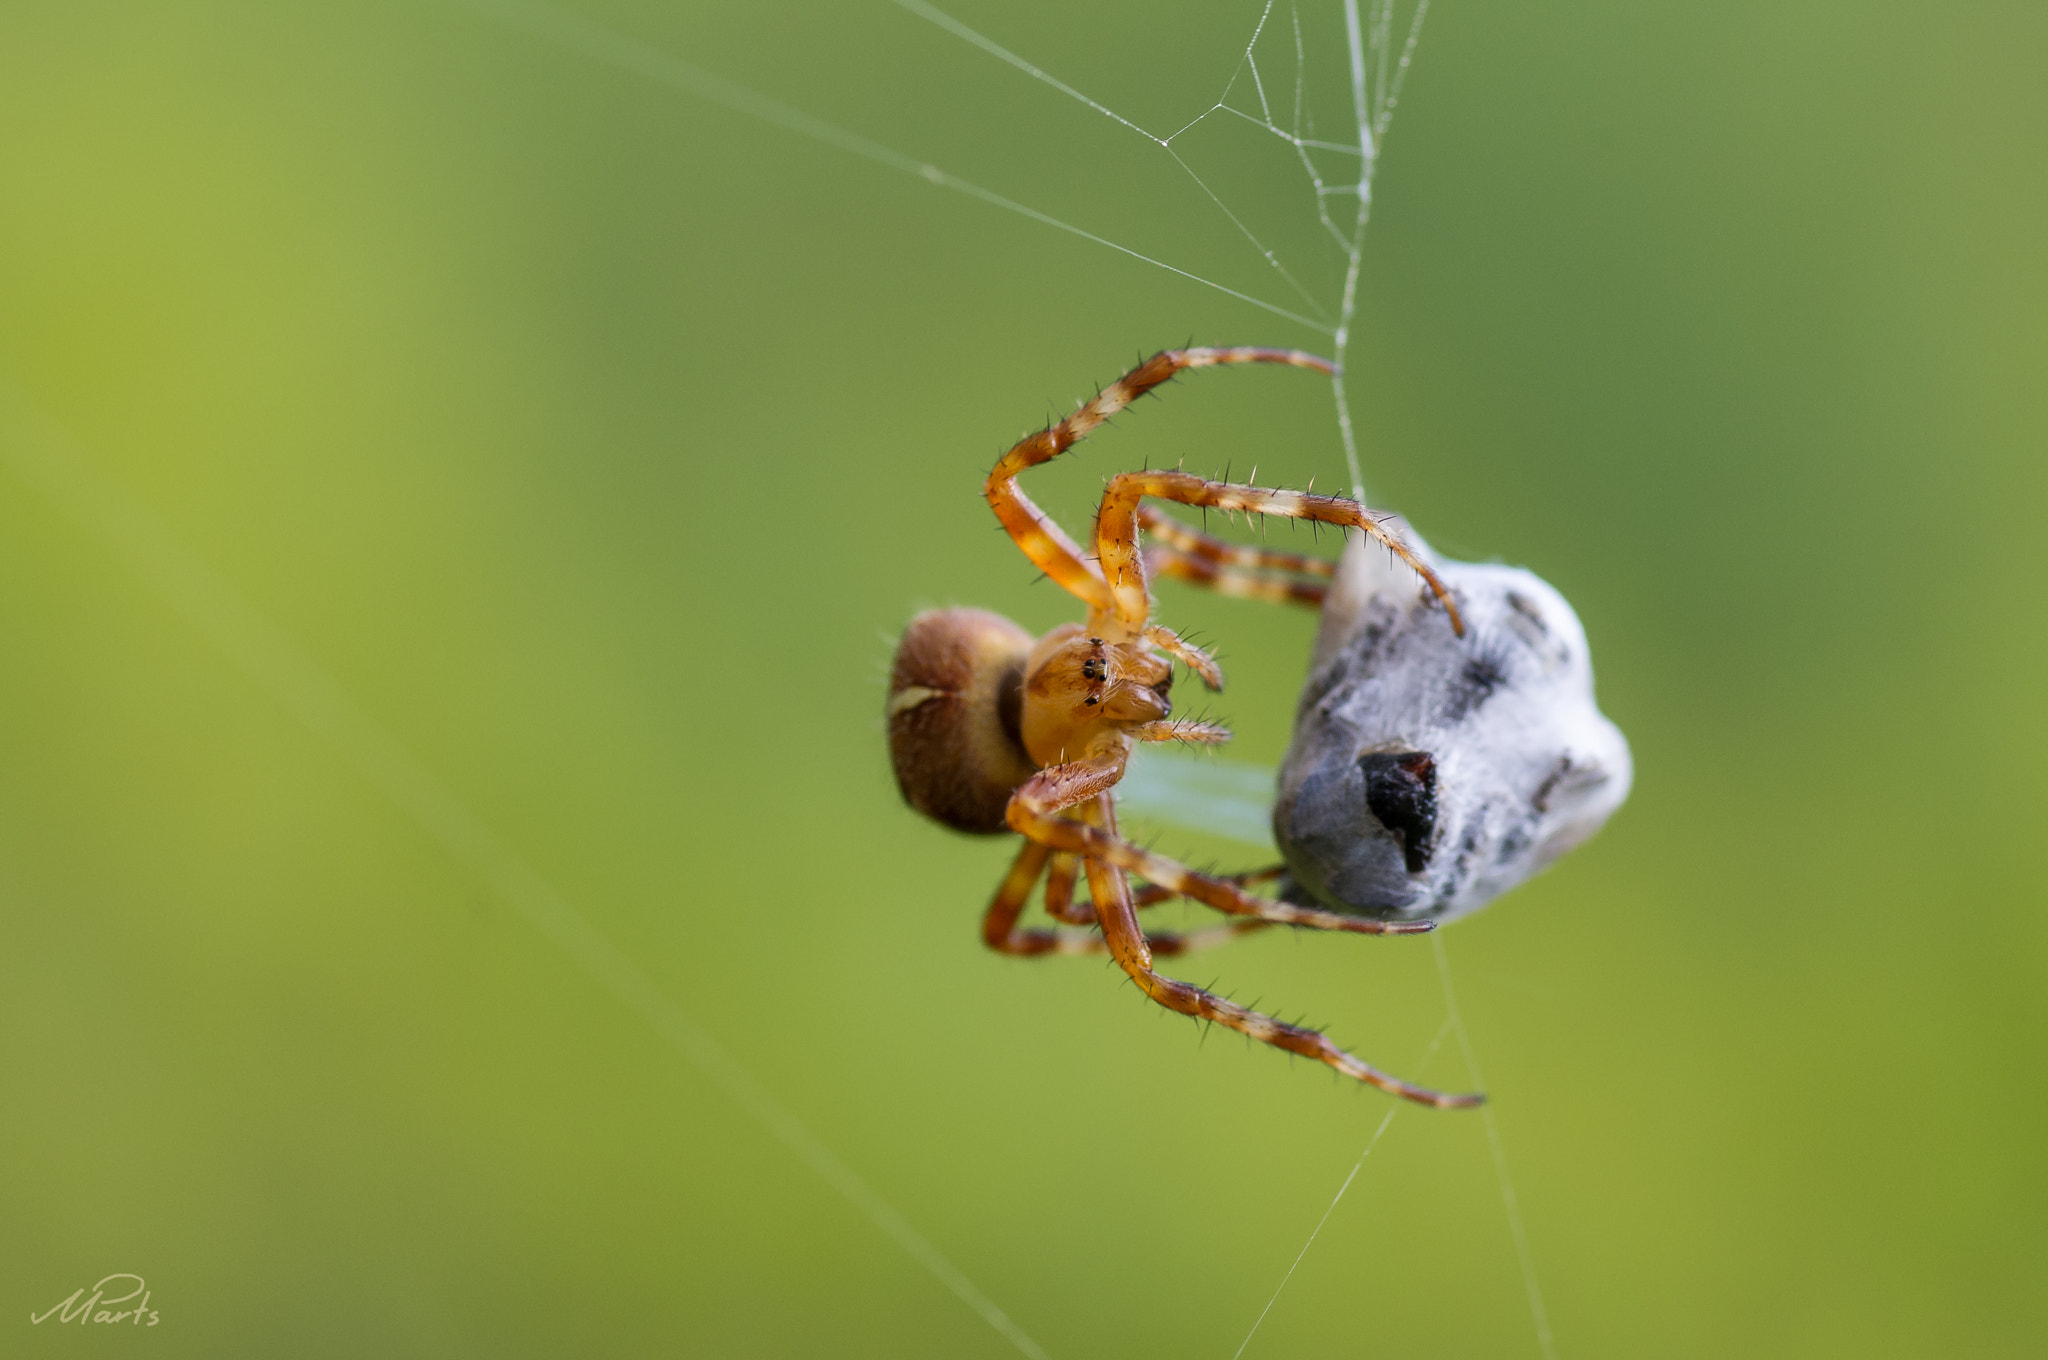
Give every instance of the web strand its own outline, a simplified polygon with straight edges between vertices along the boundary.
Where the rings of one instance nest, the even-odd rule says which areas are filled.
[[[1233,1356],[1233,1360],[1239,1360],[1273,1307],[1370,1155],[1402,1107],[1401,1102],[1390,1102],[1385,1113],[1298,1254]],[[1418,1079],[1454,1026],[1452,1019],[1447,1016],[1422,1058],[1410,1068]]]
[[[1021,203],[920,160],[668,54],[636,38],[541,0],[446,0],[450,4],[612,66],[637,74],[740,113],[1105,247],[1143,263],[1211,289],[1327,336],[1332,333],[1331,325],[1192,272]]]
[[[1289,4],[1296,71],[1292,121],[1285,128],[1276,122],[1256,53],[1278,0],[1266,0],[1239,63],[1219,97],[1169,134],[1162,136],[924,0],[894,0],[894,3],[1161,148],[1320,319],[1330,315],[1295,275],[1173,146],[1174,142],[1216,114],[1231,114],[1291,144],[1311,187],[1319,223],[1344,255],[1344,281],[1333,324],[1316,327],[1333,339],[1338,372],[1333,378],[1335,413],[1353,497],[1364,501],[1366,493],[1356,430],[1344,381],[1344,365],[1356,310],[1365,233],[1370,217],[1372,184],[1380,151],[1426,17],[1429,0],[1419,0],[1397,60],[1393,55],[1393,0],[1380,0],[1369,16],[1361,13],[1358,0],[1344,0],[1343,9],[1356,141],[1347,143],[1317,137],[1306,104],[1306,52],[1297,5]],[[1355,182],[1328,184],[1310,152],[1321,151],[1357,156],[1361,165]],[[1248,72],[1259,104],[1257,114],[1230,104],[1231,92]],[[1330,201],[1343,196],[1356,197],[1355,216],[1347,232],[1330,213]]]
[[[1418,0],[1418,5],[1411,22],[1401,55],[1375,121],[1375,137],[1382,140],[1398,103],[1401,88],[1411,64],[1414,52],[1418,44],[1423,22],[1429,8],[1429,0]]]
[[[1504,1208],[1522,1272],[1525,1291],[1539,1349],[1545,1360],[1557,1360],[1557,1354],[1526,1231],[1510,1176],[1497,1120],[1490,1102],[1480,1108]],[[1456,1034],[1474,1086],[1485,1090],[1485,1082],[1469,1034],[1463,1022],[1452,983],[1446,950],[1440,932],[1431,935],[1450,1024]]]
[[[1251,64],[1256,84],[1256,69],[1252,53],[1272,6],[1270,0],[1254,32],[1254,36],[1221,98],[1168,135],[1160,136],[1062,81],[1041,68],[923,0],[893,0],[900,6],[1101,114],[1166,151],[1230,223],[1311,309],[1324,316],[1324,309],[1296,277],[1171,145],[1216,112],[1230,112],[1250,120],[1285,138],[1286,132],[1267,121],[1226,106],[1229,90],[1247,65]],[[1330,331],[1325,317],[1324,332]]]
[[[1427,12],[1427,0],[1420,0],[1398,60],[1390,62],[1391,0],[1380,5],[1368,30],[1355,0],[1344,0],[1357,140],[1348,144],[1317,136],[1306,102],[1306,53],[1298,10],[1290,6],[1296,73],[1292,120],[1286,127],[1276,123],[1255,50],[1268,27],[1277,0],[1267,0],[1223,96],[1163,137],[922,0],[894,0],[898,5],[1162,148],[1313,315],[1271,302],[1044,212],[668,54],[622,32],[541,0],[447,0],[456,6],[595,59],[1079,238],[1215,291],[1331,338],[1340,370],[1333,381],[1339,433],[1354,498],[1365,499],[1362,463],[1342,370],[1357,305],[1358,282],[1374,169]],[[1173,147],[1176,140],[1218,113],[1242,119],[1291,145],[1308,180],[1319,222],[1344,255],[1344,282],[1334,319],[1295,274]],[[1316,164],[1312,152],[1355,156],[1361,163],[1356,181],[1329,183]],[[1249,73],[1260,108],[1255,113],[1229,103],[1230,92]],[[1329,212],[1330,200],[1355,195],[1357,210],[1348,233]],[[1369,80],[1365,58],[1369,48],[1376,62]]]
[[[1044,70],[923,0],[893,0],[902,8],[932,23],[1144,137],[1163,146],[1167,141],[1061,81]]]
[[[443,850],[489,885],[496,896],[552,943],[857,1209],[871,1223],[1027,1357],[1048,1360],[1043,1349],[900,1213],[816,1136],[655,983],[289,637],[179,541],[161,521],[124,492],[65,436],[0,384],[0,464],[66,510],[285,711],[333,749]]]

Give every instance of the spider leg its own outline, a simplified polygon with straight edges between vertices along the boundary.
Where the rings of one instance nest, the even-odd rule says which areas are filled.
[[[1015,924],[1037,879],[1045,873],[1049,858],[1066,859],[1067,889],[1071,894],[1074,866],[1071,856],[1056,856],[1043,844],[1027,840],[999,887],[984,916],[982,927],[983,942],[995,952],[1037,958],[1048,954],[1101,955],[1109,952],[1104,939],[1092,933],[1036,928],[1020,928]],[[1265,926],[1263,921],[1242,921],[1194,932],[1158,934],[1152,941],[1155,954],[1181,954],[1222,943]],[[1094,924],[1096,916],[1090,908],[1085,923]],[[1048,910],[1052,906],[1048,884]]]
[[[1036,882],[1044,873],[1051,855],[1045,846],[1027,840],[1002,880],[983,917],[982,936],[984,944],[997,952],[1024,955],[1036,955],[1060,951],[1066,937],[1061,931],[1017,929],[1016,923]]]
[[[1061,852],[1053,852],[1046,883],[1044,907],[1048,915],[1067,924],[1086,926],[1095,924],[1096,917],[1091,904],[1075,902],[1072,896],[1080,866],[1075,856]]]
[[[1274,923],[1361,934],[1417,934],[1434,929],[1433,921],[1386,922],[1257,897],[1229,880],[1198,873],[1175,861],[1139,847],[1100,825],[1085,824],[1059,815],[1062,810],[1107,792],[1121,777],[1128,754],[1119,747],[1084,759],[1042,769],[1012,795],[1006,814],[1009,826],[1034,842],[1081,857],[1101,860],[1138,875],[1172,895],[1190,898],[1224,913]]]
[[[1153,506],[1139,503],[1135,516],[1139,526],[1180,555],[1191,556],[1217,565],[1256,568],[1329,578],[1335,576],[1336,564],[1333,559],[1230,543],[1193,529]]]
[[[1240,918],[1223,925],[1190,932],[1155,931],[1148,937],[1154,954],[1175,955],[1190,953],[1268,928],[1273,923],[1265,920]],[[1106,793],[1083,804],[1079,810],[1083,819],[1114,834],[1114,806]],[[1125,880],[1126,893],[1132,896],[1134,908],[1174,899],[1174,895],[1150,884],[1143,890],[1146,901],[1137,901]],[[1233,877],[1232,881],[1260,881],[1285,871],[1281,865]],[[1092,902],[1081,907],[1088,915],[1089,925],[1097,924]],[[1079,861],[1090,871],[1091,895],[1095,867],[1092,861]],[[1098,935],[1090,937],[1103,945],[1099,952],[1111,952]],[[1055,856],[1073,862],[1071,856]]]
[[[1052,460],[1140,396],[1184,370],[1225,364],[1276,363],[1334,374],[1331,362],[1300,351],[1257,348],[1193,348],[1156,354],[1115,381],[1065,419],[1016,443],[988,474],[984,493],[1000,522],[1027,557],[1050,578],[1089,605],[1091,613],[1107,617],[1113,613],[1113,602],[1101,572],[1087,560],[1079,546],[1016,486],[1016,477],[1025,469]]]
[[[1320,581],[1308,581],[1261,573],[1230,565],[1220,565],[1203,557],[1169,548],[1154,547],[1146,550],[1144,560],[1148,580],[1163,577],[1181,580],[1206,587],[1224,595],[1281,604],[1294,603],[1320,609],[1329,589]]]
[[[1152,883],[1132,885],[1130,891],[1133,907],[1142,909],[1166,902],[1182,899],[1182,895]],[[1285,873],[1284,865],[1274,865],[1219,877],[1242,888],[1275,880]],[[1088,918],[1092,924],[1095,918],[1091,909]]]
[[[1229,543],[1197,531],[1152,506],[1140,502],[1134,515],[1139,526],[1159,541],[1142,553],[1147,580],[1165,576],[1201,585],[1222,594],[1277,603],[1299,603],[1320,609],[1328,590],[1322,579],[1302,580],[1298,577],[1331,578],[1336,564],[1330,559]]]
[[[1055,851],[1047,874],[1044,906],[1048,915],[1069,925],[1095,925],[1097,918],[1091,902],[1074,900],[1073,891],[1079,871],[1079,862],[1075,856]],[[1133,906],[1140,909],[1182,899],[1181,895],[1156,884],[1145,883],[1131,886]],[[1221,876],[1227,881],[1242,887],[1273,881],[1286,872],[1283,865],[1272,866]]]
[[[1438,1108],[1458,1108],[1482,1103],[1484,1095],[1443,1093],[1401,1080],[1381,1071],[1335,1045],[1320,1032],[1288,1024],[1236,1004],[1197,986],[1161,975],[1152,969],[1153,950],[1141,929],[1123,872],[1114,863],[1092,858],[1086,861],[1086,871],[1106,943],[1120,966],[1154,1002],[1179,1013],[1218,1023],[1259,1041],[1322,1062],[1342,1074],[1408,1100]]]
[[[1456,633],[1463,635],[1463,622],[1446,588],[1430,567],[1361,505],[1347,499],[1219,482],[1178,471],[1124,472],[1110,479],[1097,516],[1097,563],[1113,599],[1116,621],[1131,632],[1142,628],[1149,615],[1149,596],[1138,541],[1137,512],[1141,498],[1148,496],[1189,505],[1308,519],[1360,529],[1415,569],[1446,608]]]

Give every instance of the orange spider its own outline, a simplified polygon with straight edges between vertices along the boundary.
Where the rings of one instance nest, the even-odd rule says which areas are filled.
[[[1016,955],[1108,952],[1150,998],[1173,1011],[1218,1023],[1406,1099],[1442,1108],[1475,1104],[1483,1097],[1435,1092],[1384,1074],[1310,1029],[1290,1025],[1154,971],[1152,959],[1275,924],[1367,934],[1420,934],[1433,922],[1383,922],[1261,897],[1246,889],[1279,876],[1276,868],[1226,878],[1201,874],[1118,836],[1112,794],[1136,742],[1221,743],[1230,733],[1216,724],[1170,720],[1171,659],[1181,661],[1213,691],[1223,675],[1210,655],[1150,619],[1149,575],[1162,573],[1242,596],[1320,604],[1332,565],[1324,560],[1224,544],[1140,503],[1143,496],[1199,507],[1296,517],[1360,529],[1418,572],[1462,634],[1457,609],[1437,576],[1363,507],[1351,500],[1219,482],[1178,471],[1122,472],[1109,480],[1097,514],[1094,561],[1016,487],[1018,473],[1056,457],[1132,401],[1187,368],[1272,362],[1334,375],[1332,362],[1296,350],[1197,348],[1159,353],[1129,372],[1065,420],[1018,442],[989,473],[984,494],[1006,530],[1037,568],[1088,606],[1088,622],[1061,625],[1036,640],[1010,620],[979,609],[935,609],[910,621],[893,661],[887,712],[892,759],[900,788],[912,808],[951,828],[972,833],[1019,832],[1026,841],[983,917],[983,939],[991,949]],[[1191,899],[1241,920],[1185,936],[1140,930],[1136,909],[1175,898]],[[1073,925],[1100,924],[1101,938],[1015,925],[1041,876],[1048,915]],[[1091,901],[1074,901],[1077,870],[1086,874]],[[1141,556],[1137,536],[1142,525],[1160,542]],[[1134,893],[1127,875],[1146,880]]]

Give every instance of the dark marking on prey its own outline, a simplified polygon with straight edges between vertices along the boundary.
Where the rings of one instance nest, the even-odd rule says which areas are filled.
[[[1429,753],[1417,751],[1383,751],[1366,753],[1358,762],[1365,780],[1368,808],[1384,827],[1402,843],[1408,873],[1418,875],[1425,871],[1431,858],[1438,810],[1435,783],[1435,761]]]
[[[1451,688],[1445,707],[1445,721],[1450,724],[1462,721],[1483,704],[1495,693],[1510,682],[1510,665],[1508,656],[1498,648],[1481,649],[1468,658],[1459,669],[1457,679]]]

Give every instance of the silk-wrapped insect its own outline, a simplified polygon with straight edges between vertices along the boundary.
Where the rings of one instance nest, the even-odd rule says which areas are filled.
[[[1221,760],[1153,754],[1136,763],[1119,791],[1127,812],[1278,850],[1285,864],[1281,896],[1384,921],[1445,921],[1469,914],[1537,873],[1598,830],[1626,798],[1633,777],[1629,745],[1596,704],[1584,627],[1560,593],[1527,569],[1444,559],[1404,526],[1389,522],[1444,584],[1467,625],[1463,633],[1447,628],[1434,592],[1418,592],[1413,570],[1367,540],[1353,540],[1334,569],[1317,563],[1260,593],[1316,607],[1322,616],[1285,761],[1279,771]]]
[[[1417,595],[1412,569],[1390,570],[1385,552],[1360,539],[1348,547],[1331,582],[1272,812],[1272,829],[1294,887],[1330,908],[1386,920],[1449,920],[1468,914],[1521,883],[1596,832],[1625,799],[1633,777],[1628,742],[1596,706],[1589,647],[1579,619],[1560,593],[1527,569],[1442,559],[1410,532],[1403,539],[1446,583],[1467,625],[1463,637],[1442,626],[1442,611]]]

